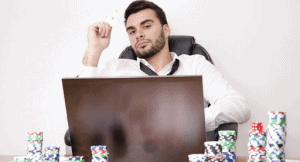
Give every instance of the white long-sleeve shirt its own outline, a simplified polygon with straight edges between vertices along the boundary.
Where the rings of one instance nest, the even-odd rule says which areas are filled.
[[[203,92],[205,100],[211,104],[208,109],[206,104],[205,113],[206,131],[210,131],[215,129],[221,124],[229,122],[236,122],[240,124],[244,123],[248,121],[251,115],[251,111],[249,110],[249,106],[245,98],[241,94],[234,90],[222,76],[220,72],[216,70],[215,66],[210,63],[204,56],[198,55],[189,55],[183,54],[179,56],[172,52],[170,52],[173,61],[166,66],[160,71],[156,74],[163,76],[166,75],[170,72],[175,59],[179,59],[180,62],[177,71],[172,75],[202,75],[203,81]],[[121,59],[116,59],[108,61],[104,69],[98,72],[96,67],[84,67],[83,71],[77,76],[82,77],[115,77],[130,76],[134,77],[143,76],[148,76],[147,74],[140,70],[140,61],[153,70],[155,69],[144,59],[138,59],[137,60]]]

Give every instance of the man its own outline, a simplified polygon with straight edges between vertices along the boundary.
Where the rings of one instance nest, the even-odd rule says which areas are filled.
[[[97,72],[98,61],[102,52],[109,46],[112,28],[108,23],[104,22],[95,23],[89,27],[88,34],[88,47],[84,56],[82,62],[85,67],[84,71],[79,75],[80,77],[111,76],[144,76],[148,75],[141,70],[141,63],[147,66],[155,73],[159,75],[166,75],[170,73],[175,65],[179,63],[178,69],[172,75],[203,75],[203,80],[204,98],[212,105],[208,108],[205,108],[206,126],[206,131],[210,131],[215,129],[221,124],[228,122],[236,122],[241,124],[247,122],[251,115],[247,102],[239,93],[232,88],[211,63],[206,60],[203,56],[199,55],[188,56],[184,55],[177,56],[176,54],[169,51],[168,40],[171,31],[166,19],[164,11],[154,3],[142,0],[138,0],[131,3],[125,11],[125,24],[132,48],[137,56],[137,60],[118,59],[109,61],[103,71]]]

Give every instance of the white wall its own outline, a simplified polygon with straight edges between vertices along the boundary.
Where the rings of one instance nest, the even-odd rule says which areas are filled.
[[[87,45],[87,27],[92,23],[103,20],[117,10],[122,19],[125,8],[132,0],[92,1],[65,0],[59,1],[17,0],[13,1],[0,1],[1,28],[0,33],[0,95],[0,155],[26,155],[26,131],[44,131],[44,145],[61,145],[61,154],[70,153],[70,148],[65,146],[63,139],[67,126],[66,114],[62,89],[61,78],[66,76],[75,75]],[[253,121],[261,121],[267,126],[267,110],[279,110],[286,111],[288,120],[288,133],[286,147],[287,156],[300,158],[298,152],[300,129],[297,125],[300,121],[298,117],[300,101],[299,87],[300,59],[300,0],[252,0],[242,1],[238,0],[216,1],[203,0],[165,1],[153,0],[165,10],[173,34],[188,35],[193,35],[199,43],[205,47],[211,55],[216,66],[231,84],[249,100],[253,114],[249,122],[239,126],[238,150],[237,155],[247,155],[247,134]],[[123,23],[121,22],[114,26],[110,48],[104,52],[100,62],[104,62],[111,58],[117,58],[120,53],[129,43]]]

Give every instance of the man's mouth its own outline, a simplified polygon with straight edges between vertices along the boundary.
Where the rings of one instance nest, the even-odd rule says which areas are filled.
[[[138,44],[138,48],[143,48],[149,43],[147,42],[142,42]]]

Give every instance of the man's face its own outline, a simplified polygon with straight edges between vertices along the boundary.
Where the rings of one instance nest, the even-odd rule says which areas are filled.
[[[146,9],[138,12],[129,16],[127,20],[126,29],[133,49],[137,57],[146,59],[151,57],[158,53],[159,52],[164,48],[166,43],[166,39],[165,35],[169,33],[165,33],[164,29],[161,24],[154,11],[150,9]]]

